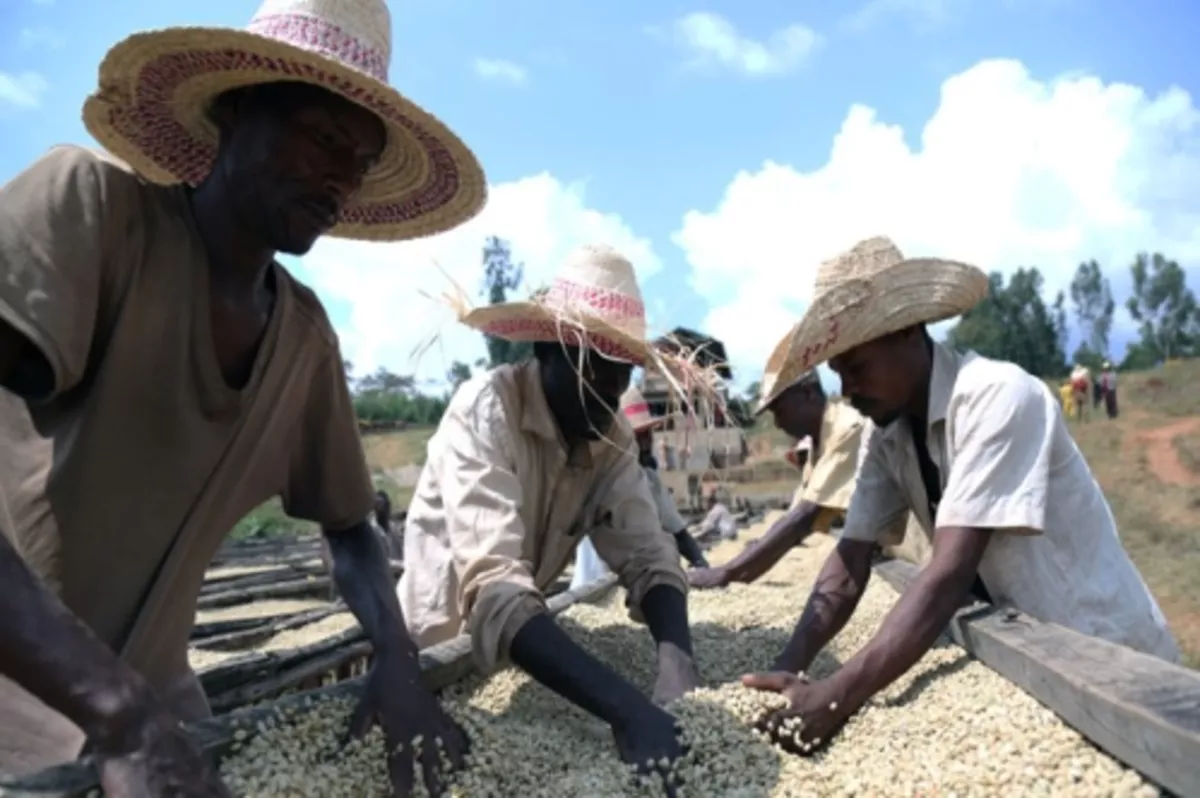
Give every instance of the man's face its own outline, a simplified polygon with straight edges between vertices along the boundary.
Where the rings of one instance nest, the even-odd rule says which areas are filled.
[[[364,176],[377,163],[387,141],[383,125],[373,114],[330,91],[302,84],[288,83],[252,88],[214,111],[222,130],[222,144],[217,168],[232,191],[231,199],[247,226],[276,251],[297,255],[306,254],[318,237],[334,227],[342,212],[361,187]]]
[[[591,350],[556,346],[543,365],[543,380],[549,404],[563,428],[562,433],[569,438],[599,440],[608,429],[617,410],[621,396],[629,386],[633,366],[629,364],[612,361]]]
[[[842,392],[857,411],[881,427],[891,424],[906,410],[918,387],[917,383],[922,372],[920,366],[925,340],[920,327],[913,327],[860,345],[831,360],[829,365],[841,378]]]
[[[790,386],[770,406],[775,426],[794,439],[801,439],[807,436],[816,436],[819,431],[825,407],[825,400],[823,395],[808,384]]]

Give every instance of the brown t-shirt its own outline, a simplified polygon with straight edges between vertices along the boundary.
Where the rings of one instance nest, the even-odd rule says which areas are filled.
[[[364,521],[373,511],[373,494],[334,332],[316,296],[276,264],[272,271],[277,300],[248,384],[239,391],[228,387],[218,366],[211,331],[207,256],[182,188],[150,185],[107,156],[71,146],[56,148],[0,190],[0,317],[26,336],[47,357],[55,380],[49,396],[25,398],[0,390],[0,524],[31,567],[96,634],[139,670],[168,701],[177,695],[186,715],[206,712],[185,655],[205,568],[225,535],[252,507],[280,495],[288,514],[339,530]],[[0,682],[0,716],[14,693]]]

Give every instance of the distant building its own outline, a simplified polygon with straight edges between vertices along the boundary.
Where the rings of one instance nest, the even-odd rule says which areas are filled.
[[[652,342],[655,347],[666,353],[679,354],[681,349],[686,350],[697,364],[708,369],[716,384],[710,386],[721,396],[721,402],[712,402],[703,391],[697,390],[681,404],[672,399],[665,378],[651,367],[643,371],[640,388],[653,416],[670,416],[662,431],[656,434],[656,450],[662,453],[659,457],[661,467],[667,470],[703,470],[712,467],[721,468],[741,463],[745,455],[744,437],[741,428],[724,412],[723,405],[729,400],[729,385],[733,378],[724,344],[718,340],[686,328],[677,328]],[[698,421],[710,422],[713,428],[701,430]]]

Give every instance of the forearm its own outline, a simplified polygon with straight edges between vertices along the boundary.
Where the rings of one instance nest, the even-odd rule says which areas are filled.
[[[807,502],[802,502],[775,523],[765,535],[724,566],[731,582],[752,583],[768,571],[791,549],[809,534],[820,507]]]
[[[418,661],[417,648],[409,635],[391,576],[388,559],[374,531],[366,521],[345,531],[325,531],[333,561],[333,577],[340,594],[372,642],[377,655],[398,655],[403,661],[417,668]]]
[[[74,722],[85,733],[97,751],[112,754],[123,753],[137,746],[137,729],[155,704],[152,691],[139,674],[126,664],[50,592],[32,572],[4,534],[0,532],[0,583],[5,606],[0,606],[0,671],[50,707]]]
[[[844,665],[839,677],[845,679],[852,700],[860,704],[904,674],[930,649],[965,599],[974,576],[973,572],[961,568],[942,570],[926,567],[911,587],[902,594],[871,641]]]
[[[863,593],[870,575],[869,553],[865,558],[860,551],[854,557],[843,557],[840,550],[844,544],[839,544],[839,548],[832,553],[821,570],[801,616],[789,641],[777,659],[773,669],[796,673],[807,668],[818,653],[841,631],[852,616]]]
[[[681,556],[693,567],[707,568],[709,565],[698,543],[685,528],[673,534]]]
[[[660,584],[649,589],[641,602],[642,613],[659,650],[660,656],[670,653],[682,654],[690,660],[693,656],[693,651],[687,609],[687,603],[685,594],[672,585]]]
[[[537,681],[574,704],[611,725],[618,726],[624,723],[632,709],[647,703],[647,699],[631,684],[585,651],[547,615],[539,614],[527,621],[512,639],[509,652],[510,660]]]

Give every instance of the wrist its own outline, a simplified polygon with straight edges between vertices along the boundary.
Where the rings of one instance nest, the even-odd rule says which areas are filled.
[[[80,718],[72,718],[84,733],[96,754],[110,758],[126,755],[142,747],[146,740],[146,728],[162,711],[148,686],[137,676],[130,678],[118,678],[109,683],[85,687],[80,697],[83,710]]]

